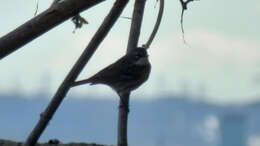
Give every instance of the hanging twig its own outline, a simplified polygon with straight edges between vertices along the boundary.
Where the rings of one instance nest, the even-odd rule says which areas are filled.
[[[61,2],[57,3],[38,15],[17,28],[11,32],[0,38],[0,60],[6,56],[17,50],[21,47],[48,31],[56,26],[61,23],[82,11],[92,7],[93,6],[99,3],[105,1],[103,0],[64,0]]]
[[[39,3],[39,0],[36,0],[36,9],[34,15],[35,17],[37,15]]]
[[[200,1],[198,0],[191,0],[183,1],[185,0],[180,0],[181,5],[182,7],[181,18],[180,23],[181,23],[182,37],[184,44],[187,44],[185,38],[185,36],[183,24],[183,19],[184,11],[188,9],[187,8],[188,3],[192,2],[193,1]]]
[[[149,48],[155,36],[158,31],[161,21],[163,15],[164,7],[164,0],[160,0],[160,4],[159,11],[155,25],[153,30],[147,42],[148,43],[146,43],[143,45],[142,46],[147,49]]]
[[[71,83],[73,83],[77,77],[96,50],[100,43],[101,43],[117,20],[122,12],[128,1],[129,0],[117,0],[102,24],[97,31],[84,51],[62,83],[55,94],[47,107],[43,113],[41,114],[40,119],[27,139],[25,143],[25,146],[34,146],[40,136],[46,127],[48,123],[53,116],[59,106],[69,90],[71,86]]]

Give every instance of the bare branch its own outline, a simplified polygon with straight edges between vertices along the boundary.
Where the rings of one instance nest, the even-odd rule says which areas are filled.
[[[130,94],[131,93],[127,92],[120,95],[119,107],[118,116],[118,125],[117,129],[118,135],[117,140],[118,138],[118,142],[117,146],[127,146],[127,126],[128,120],[129,106],[129,102]]]
[[[59,2],[54,5],[53,5],[48,9],[37,16],[33,18],[11,32],[0,38],[0,60],[11,53],[15,51],[24,45],[28,43],[44,33],[48,31],[64,21],[74,16],[80,12],[89,8],[99,3],[105,1],[103,0],[64,0],[60,2]]]
[[[134,11],[133,13],[131,26],[130,31],[128,43],[127,49],[127,53],[131,51],[131,50],[136,48],[137,47],[140,34],[141,26],[143,18],[143,14],[145,5],[145,1],[147,0],[136,0],[135,2]]]
[[[127,52],[128,53],[129,53],[134,49],[137,47],[142,23],[144,10],[146,0],[135,0],[134,11],[133,10],[132,20],[129,37],[128,41]],[[118,115],[118,137],[117,146],[126,146],[128,145],[127,134],[127,124],[129,108],[129,104],[130,92],[129,93],[128,91],[124,93],[120,93],[120,99]]]
[[[149,48],[155,36],[158,31],[161,21],[163,15],[164,7],[164,0],[160,0],[160,6],[159,11],[155,25],[153,30],[147,42],[148,43],[146,43],[142,46],[147,49]]]
[[[188,3],[192,2],[193,1],[200,1],[198,0],[189,0],[185,1],[183,0],[179,0],[181,4],[182,8],[181,17],[180,23],[181,23],[182,36],[184,44],[187,44],[185,39],[185,35],[184,31],[183,22],[184,11],[188,9],[187,8]]]
[[[84,51],[72,68],[60,86],[47,107],[43,113],[41,114],[40,119],[27,139],[25,143],[25,146],[34,146],[35,144],[46,127],[48,123],[53,116],[59,106],[64,98],[71,87],[71,83],[73,83],[83,69],[86,64],[94,53],[99,45],[101,43],[117,20],[122,12],[128,1],[129,0],[117,0],[102,24],[97,31]]]

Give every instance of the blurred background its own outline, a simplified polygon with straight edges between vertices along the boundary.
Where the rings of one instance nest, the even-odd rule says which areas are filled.
[[[165,10],[160,29],[149,51],[152,70],[149,80],[141,87],[132,93],[129,120],[129,144],[133,146],[188,146],[192,145],[201,146],[260,146],[260,140],[259,113],[260,111],[260,30],[257,26],[260,26],[260,1],[254,0],[249,2],[230,0],[207,1],[203,0],[190,3],[184,15],[184,24],[186,44],[183,43],[180,21],[181,7],[178,0],[165,0]],[[74,33],[74,26],[71,21],[67,21],[28,44],[21,49],[8,56],[0,61],[0,138],[20,141],[24,141],[39,118],[39,114],[43,111],[60,84],[90,40],[113,4],[113,0],[108,0],[80,14],[90,23]],[[104,144],[116,144],[117,113],[118,97],[111,89],[103,85],[91,86],[86,85],[75,89],[71,89],[66,98],[41,137],[39,141],[46,141],[51,138],[57,138],[64,142],[76,141],[93,142]],[[128,39],[129,29],[131,23],[129,19],[120,18],[100,47],[80,75],[79,80],[90,76],[119,58],[125,53]],[[13,0],[0,2],[1,17],[0,30],[1,37],[33,17],[36,9],[36,0]],[[146,6],[144,20],[139,45],[145,43],[151,31],[156,18],[159,5],[155,0],[148,0]],[[51,4],[52,0],[39,0],[39,14]],[[130,1],[122,16],[131,17],[134,2]]]

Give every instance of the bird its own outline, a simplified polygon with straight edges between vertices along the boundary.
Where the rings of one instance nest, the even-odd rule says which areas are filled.
[[[92,76],[90,78],[79,81],[73,82],[70,87],[86,84],[94,85],[98,84],[102,84],[106,85],[110,87],[115,91],[116,91],[120,98],[123,93],[129,93],[134,90],[141,86],[144,82],[146,82],[149,77],[151,70],[151,65],[148,58],[149,56],[145,48],[141,47],[137,47],[119,59],[117,61],[106,67]]]

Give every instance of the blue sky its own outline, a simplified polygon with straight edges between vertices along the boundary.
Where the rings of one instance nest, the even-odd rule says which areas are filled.
[[[184,26],[188,45],[184,45],[181,37],[180,18],[181,8],[178,0],[165,0],[166,5],[164,15],[160,29],[149,51],[152,68],[152,72],[149,81],[133,93],[148,99],[160,94],[179,94],[186,92],[195,97],[204,95],[206,101],[221,103],[240,103],[253,101],[259,99],[260,91],[260,87],[259,83],[260,79],[260,29],[256,26],[260,26],[260,1],[254,0],[249,2],[240,0],[231,0],[227,1],[223,0],[208,1],[206,0],[196,1],[190,4],[184,16]],[[34,94],[43,89],[48,91],[52,96],[91,38],[113,4],[113,0],[108,0],[82,13],[82,16],[88,20],[89,24],[72,34],[74,27],[71,21],[67,21],[0,61],[0,92],[3,93],[13,92],[15,90],[27,95]],[[122,56],[125,52],[127,44],[130,22],[129,20],[120,18],[107,37],[79,77],[81,79],[88,77],[104,67],[110,64]],[[32,18],[36,7],[36,1],[33,0],[29,1],[14,0],[12,1],[2,1],[0,7],[2,20],[0,24],[0,36],[4,35],[31,18]],[[148,35],[151,31],[153,25],[157,14],[158,4],[155,9],[156,0],[148,0],[146,7],[144,21],[140,41],[140,45],[146,41]],[[112,90],[105,86],[86,86],[70,90],[70,94],[76,94],[115,95]],[[53,0],[39,0],[39,13],[46,9]],[[122,15],[131,17],[131,13],[133,8],[133,1],[131,1]]]

